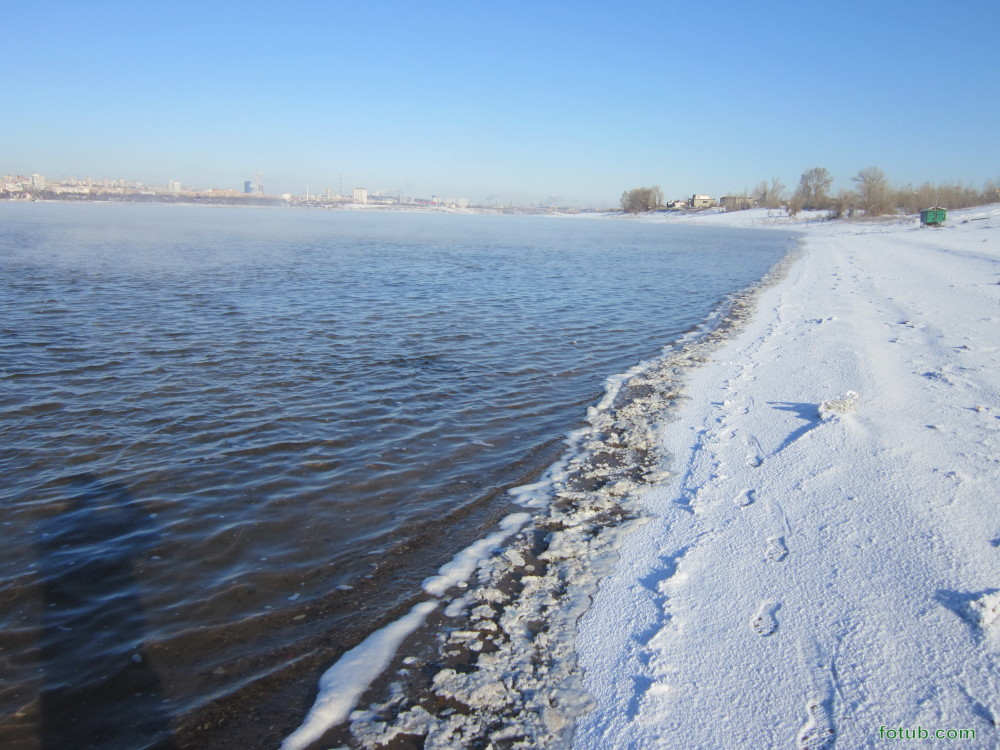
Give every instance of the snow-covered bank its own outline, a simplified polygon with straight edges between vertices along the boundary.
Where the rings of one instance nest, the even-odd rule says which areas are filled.
[[[615,572],[605,580],[578,629],[576,649],[595,708],[577,720],[575,748],[881,747],[894,736],[935,737],[935,732],[975,730],[974,747],[1000,747],[1000,519],[996,493],[1000,474],[1000,208],[952,212],[944,229],[919,229],[914,221],[817,224],[807,228],[806,254],[783,282],[764,291],[751,323],[691,374],[683,389],[685,398],[660,433],[675,475],[641,497],[650,520],[625,540]],[[754,212],[739,212],[729,222],[755,222]]]

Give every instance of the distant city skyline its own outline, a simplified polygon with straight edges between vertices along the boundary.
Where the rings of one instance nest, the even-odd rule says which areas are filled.
[[[138,201],[163,199],[172,202],[186,199],[229,204],[240,203],[242,198],[257,205],[263,204],[272,205],[276,202],[292,205],[309,205],[320,204],[326,207],[336,207],[343,204],[372,204],[384,206],[428,206],[466,209],[473,205],[467,198],[444,197],[434,194],[428,197],[382,193],[370,194],[365,187],[354,187],[349,195],[337,192],[331,187],[318,191],[308,189],[302,194],[283,193],[271,194],[266,192],[259,173],[251,180],[245,180],[241,189],[200,186],[184,184],[179,180],[168,180],[166,185],[152,185],[142,181],[103,177],[99,179],[78,176],[52,179],[36,172],[29,174],[6,174],[0,171],[0,199],[32,200],[37,198],[72,200],[121,200]]]
[[[659,184],[665,196],[737,193],[778,176],[791,191],[805,169],[823,165],[843,188],[862,167],[878,165],[893,184],[961,181],[974,186],[1000,178],[1000,47],[993,38],[1000,23],[1000,2],[972,0],[952,10],[926,0],[839,3],[834,7],[765,0],[760,3],[663,4],[641,0],[624,8],[605,3],[410,4],[342,5],[322,2],[137,5],[113,0],[95,5],[8,4],[4,97],[8,114],[0,119],[1,171],[60,179],[99,175],[164,186],[170,182],[240,191],[260,174],[267,194],[367,190],[371,194],[466,197],[474,203],[540,203],[613,208],[624,189]]]

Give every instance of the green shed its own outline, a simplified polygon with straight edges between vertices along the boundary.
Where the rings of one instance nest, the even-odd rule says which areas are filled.
[[[940,207],[933,207],[920,212],[920,220],[922,226],[939,226],[945,223],[947,216],[947,209]]]

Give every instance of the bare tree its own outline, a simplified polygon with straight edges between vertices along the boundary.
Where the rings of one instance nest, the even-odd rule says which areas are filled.
[[[771,181],[770,192],[770,197],[771,203],[765,207],[769,208],[779,208],[784,200],[786,187],[779,177],[773,177]]]
[[[983,205],[1000,201],[1000,181],[989,180],[984,186],[980,199]]]
[[[820,167],[815,167],[807,170],[801,175],[799,185],[793,198],[794,204],[800,208],[813,209],[826,208],[829,204],[829,198],[828,194],[833,178],[827,169]]]
[[[630,213],[636,213],[654,210],[663,205],[663,193],[659,186],[643,187],[625,191],[621,197],[621,207],[623,212]]]
[[[751,194],[753,198],[759,206],[766,206],[770,198],[770,185],[765,181],[760,181],[754,188]]]
[[[868,216],[877,216],[892,212],[896,208],[892,205],[893,201],[890,197],[890,190],[884,174],[878,167],[871,166],[861,170],[851,180],[858,184],[858,189],[860,206]]]
[[[774,208],[779,208],[784,200],[784,196],[785,186],[779,178],[773,177],[770,184],[765,181],[760,182],[754,189],[752,194],[759,207]]]

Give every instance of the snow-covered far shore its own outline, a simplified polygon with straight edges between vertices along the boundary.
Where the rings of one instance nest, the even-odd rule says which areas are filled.
[[[783,281],[763,291],[750,323],[685,379],[684,398],[660,434],[674,476],[642,494],[641,505],[649,520],[624,540],[614,572],[602,581],[592,606],[579,622],[575,649],[595,708],[577,719],[573,746],[581,750],[623,748],[880,748],[893,739],[966,738],[965,747],[1000,747],[1000,368],[1000,206],[951,212],[945,228],[921,228],[913,217],[873,222],[805,223],[753,211],[677,219],[748,226],[772,223],[806,231],[805,252]]]

